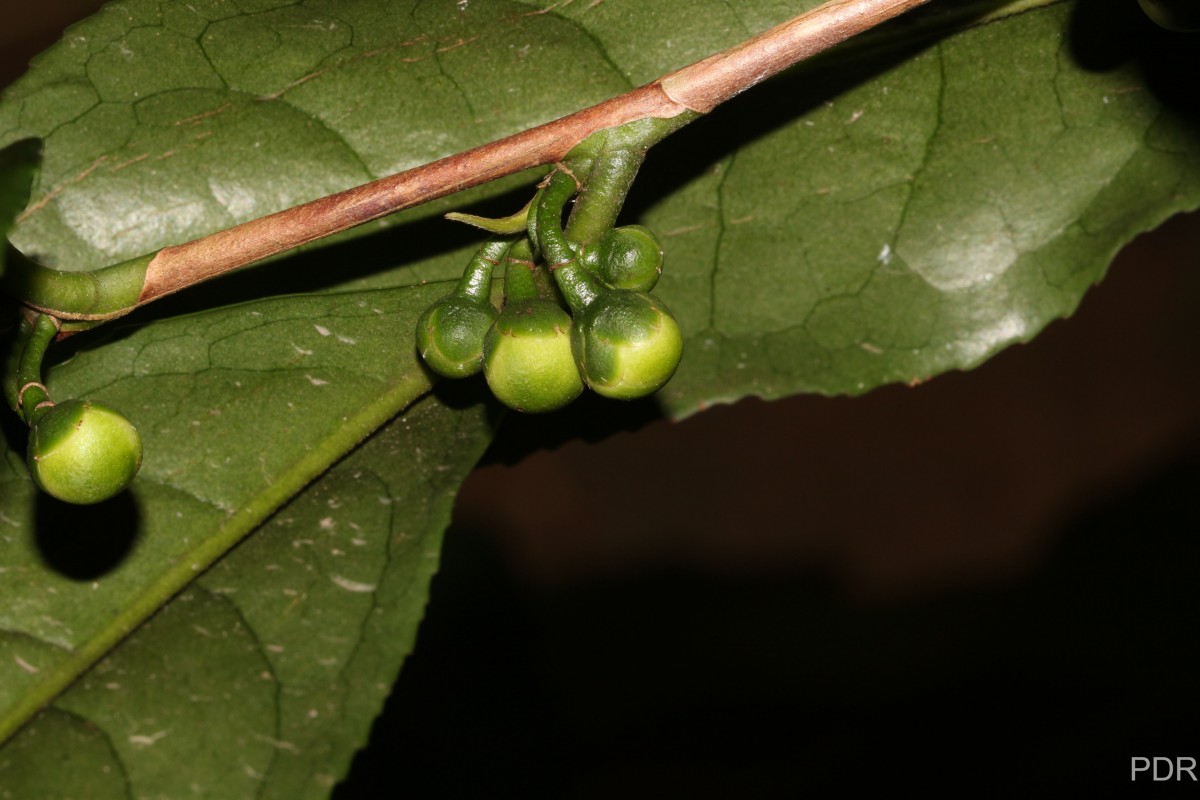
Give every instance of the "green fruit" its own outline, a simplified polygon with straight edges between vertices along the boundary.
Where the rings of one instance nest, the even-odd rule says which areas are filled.
[[[418,322],[416,333],[418,350],[428,366],[443,377],[460,378],[477,373],[482,367],[484,338],[499,315],[489,303],[455,295],[448,295],[435,302],[422,315]]]
[[[589,387],[603,396],[619,399],[632,399],[648,395],[662,387],[673,375],[682,357],[683,341],[677,322],[663,303],[649,293],[617,290],[605,293],[589,304],[577,318],[572,334],[573,349],[580,370]]]
[[[649,292],[657,283],[663,269],[663,252],[659,239],[647,228],[638,224],[612,229],[605,234],[595,248],[584,248],[581,257],[585,267],[610,288],[634,291]]]
[[[1189,31],[1200,30],[1200,4],[1193,0],[1139,0],[1141,7],[1149,17],[1162,27],[1179,31]]]
[[[138,471],[142,456],[142,444],[138,432],[122,415],[104,406],[79,400],[68,400],[49,409],[32,425],[28,441],[27,462],[30,473],[36,484],[49,494],[63,501],[78,504],[93,504],[111,498],[126,488]]]
[[[536,413],[552,411],[567,405],[583,391],[583,384],[573,357],[570,333],[572,323],[569,315],[553,303],[541,300],[518,300],[507,305],[485,338],[484,347],[484,373],[491,391],[504,404],[519,411]]]

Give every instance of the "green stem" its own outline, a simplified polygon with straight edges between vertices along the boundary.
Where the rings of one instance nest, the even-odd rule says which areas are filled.
[[[534,274],[536,265],[532,259],[532,251],[527,240],[521,240],[512,247],[505,261],[505,304],[539,299],[540,293]]]
[[[565,230],[566,237],[571,241],[589,244],[596,242],[614,225],[647,151],[643,149],[630,150],[623,149],[614,151],[607,150],[596,160],[583,189],[576,201]]]
[[[601,287],[579,263],[576,253],[569,245],[562,229],[561,217],[565,203],[576,191],[575,178],[560,169],[551,174],[549,181],[543,192],[542,202],[536,207],[535,215],[539,240],[544,257],[573,314],[579,314],[601,294]]]
[[[487,242],[478,250],[469,263],[454,293],[459,296],[482,302],[490,302],[493,270],[513,245],[512,239],[495,239]]]
[[[6,400],[11,410],[19,412],[19,393],[18,372],[20,361],[32,331],[32,322],[27,314],[21,313],[18,317],[18,328],[13,334],[12,340],[5,356],[3,368],[4,391]]]
[[[541,200],[535,208],[536,240],[544,258],[552,272],[575,259],[574,251],[570,247],[563,232],[561,220],[564,207],[567,202],[576,192],[578,187],[574,176],[560,168],[551,172],[543,189]]]
[[[535,258],[541,255],[540,250],[540,243],[538,231],[537,209],[541,206],[544,189],[544,185],[540,185],[531,200],[526,222],[526,232],[527,238],[523,243],[530,248],[530,257]]]
[[[26,423],[31,426],[53,406],[48,392],[42,384],[42,364],[47,349],[60,330],[56,319],[45,314],[38,314],[32,323],[30,333],[18,363],[16,378],[19,411]]]
[[[138,305],[151,256],[144,256],[92,271],[74,272],[51,269],[30,259],[11,245],[7,245],[3,286],[5,292],[30,307],[62,319],[87,320],[102,320],[126,313]]]
[[[577,198],[565,231],[568,241],[592,244],[614,226],[630,189],[650,148],[669,135],[700,116],[694,112],[685,112],[670,120],[644,120],[597,133],[568,156],[568,164],[576,170],[576,160],[590,159],[584,187]],[[576,176],[583,177],[577,169]]]

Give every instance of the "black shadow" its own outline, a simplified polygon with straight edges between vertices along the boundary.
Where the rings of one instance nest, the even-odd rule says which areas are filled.
[[[1195,79],[1200,68],[1200,35],[1168,31],[1152,22],[1134,0],[1078,0],[1073,10],[1067,35],[1070,53],[1083,68],[1095,72],[1106,72],[1130,65],[1139,72],[1148,89],[1161,103],[1193,124],[1200,122],[1200,101],[1195,90]]]
[[[93,580],[115,569],[132,551],[140,535],[142,524],[142,513],[132,493],[126,490],[112,499],[95,505],[81,506],[65,503],[41,492],[36,503],[34,532],[36,545],[47,566],[65,576],[78,581]]]

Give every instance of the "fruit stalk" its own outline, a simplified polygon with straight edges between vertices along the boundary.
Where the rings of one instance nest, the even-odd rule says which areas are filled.
[[[57,321],[51,316],[44,314],[37,314],[32,320],[26,319],[22,321],[22,325],[29,325],[29,330],[16,372],[16,409],[26,423],[32,427],[53,405],[49,394],[42,382],[41,368],[46,351],[59,332]]]

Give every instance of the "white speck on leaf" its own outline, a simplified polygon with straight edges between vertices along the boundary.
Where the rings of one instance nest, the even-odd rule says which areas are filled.
[[[255,733],[255,738],[261,741],[269,744],[276,749],[293,753],[298,753],[299,751],[295,744],[285,741],[275,739]]]
[[[310,375],[306,375],[306,377],[313,386],[322,386],[330,384],[328,381],[322,379],[316,378]]]
[[[357,593],[368,593],[376,590],[375,584],[369,584],[351,580],[334,574],[331,578],[333,583],[343,589],[350,592]]]
[[[889,243],[885,243],[877,257],[877,259],[881,264],[886,265],[890,263],[892,256],[892,250]]]
[[[327,337],[331,334],[330,330],[320,325],[314,325],[315,330],[323,337]]]
[[[19,656],[14,655],[14,659],[17,665],[23,670],[31,674],[36,674],[41,671],[39,669],[23,659]]]
[[[169,731],[163,730],[150,735],[132,735],[128,737],[128,742],[135,745],[148,746],[154,745],[163,738],[169,735]]]

